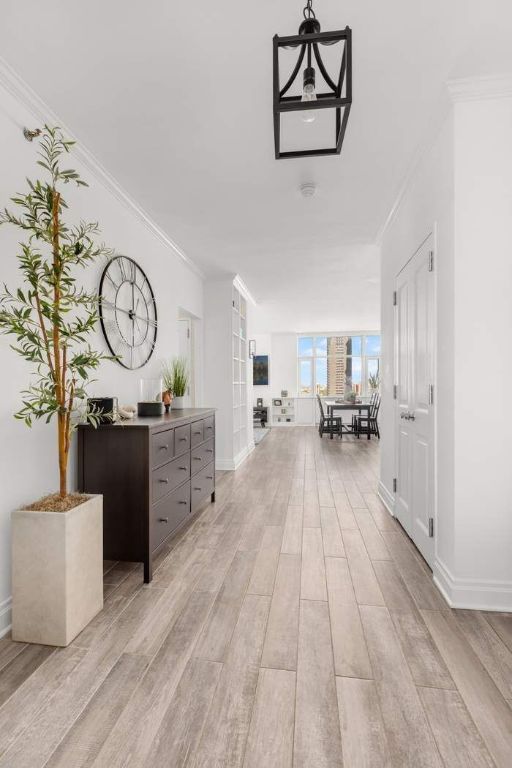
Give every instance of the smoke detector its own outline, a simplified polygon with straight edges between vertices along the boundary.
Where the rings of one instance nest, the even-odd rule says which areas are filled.
[[[303,197],[308,198],[313,197],[316,193],[317,189],[317,185],[313,182],[306,182],[300,185],[300,192]]]

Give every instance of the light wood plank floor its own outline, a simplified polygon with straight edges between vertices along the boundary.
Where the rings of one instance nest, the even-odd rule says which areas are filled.
[[[0,768],[182,768],[403,768],[512,767],[512,615],[450,610],[434,586],[429,569],[397,523],[389,516],[376,495],[379,458],[378,442],[321,439],[313,428],[274,429],[237,472],[219,474],[217,497],[160,556],[152,585],[144,585],[139,564],[105,562],[105,608],[68,649],[53,649],[0,640]]]

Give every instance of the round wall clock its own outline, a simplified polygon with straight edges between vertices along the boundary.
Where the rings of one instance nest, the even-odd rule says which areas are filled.
[[[155,298],[150,284],[144,272],[133,259],[125,256],[115,256],[106,266],[101,277],[99,289],[99,315],[102,328],[108,347],[121,365],[129,369],[139,369],[146,364],[154,351],[157,335],[157,312]]]

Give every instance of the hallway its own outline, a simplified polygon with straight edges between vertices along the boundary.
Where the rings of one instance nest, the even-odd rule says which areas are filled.
[[[237,472],[221,474],[215,506],[209,505],[160,561],[152,583],[143,587],[140,567],[125,563],[107,563],[105,608],[67,649],[18,645],[8,639],[0,640],[0,768],[159,767],[244,768],[402,767],[509,766],[512,744],[512,616],[449,610],[422,559],[376,496],[379,450],[377,440],[320,440],[314,428],[273,429]]]

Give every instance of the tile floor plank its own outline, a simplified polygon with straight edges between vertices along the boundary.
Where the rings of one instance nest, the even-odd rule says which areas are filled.
[[[281,552],[287,554],[301,554],[302,548],[303,508],[298,506],[288,506],[287,511],[282,543]]]
[[[494,763],[463,702],[459,692],[420,687],[418,690],[440,752],[445,764],[451,768],[494,768]]]
[[[327,600],[325,569],[322,536],[321,529],[317,528],[303,528],[301,587],[301,599],[316,600]]]
[[[153,741],[151,749],[145,763],[145,768],[185,768],[189,763],[189,755],[194,752],[200,739],[204,725],[222,670],[222,664],[194,658],[189,661],[169,706],[163,718],[159,729]]]
[[[299,608],[301,573],[301,559],[299,555],[281,554],[279,561],[264,644],[261,666],[289,670],[296,670],[297,664],[298,630],[299,626]]]
[[[326,603],[301,599],[300,612],[299,639],[296,700],[296,721],[294,737],[294,768],[340,768],[343,764],[339,721],[333,663],[328,610]]]
[[[258,678],[260,660],[270,604],[270,597],[256,595],[246,595],[229,650],[210,709],[199,746],[190,759],[190,766],[196,768],[236,768],[243,765],[245,750]]]
[[[448,612],[426,611],[421,613],[443,657],[470,714],[485,742],[488,749],[498,768],[505,768],[510,765],[512,741],[512,711],[465,638],[454,616]]]
[[[385,605],[384,600],[374,571],[361,535],[359,530],[344,530],[342,534],[350,572],[357,601],[359,604],[370,605]]]
[[[324,556],[339,557],[345,557],[345,552],[341,535],[338,519],[335,508],[330,508],[322,507],[320,510],[320,515],[324,552]]]
[[[403,766],[410,768],[441,768],[442,763],[414,683],[410,674],[387,608],[365,605],[360,607],[361,617],[366,638],[391,757],[392,765]]]
[[[292,768],[295,707],[296,674],[291,671],[260,668],[255,701],[245,755],[244,768]]]
[[[283,535],[283,527],[279,526],[265,526],[261,547],[257,556],[253,572],[249,583],[248,592],[252,594],[272,595],[280,553]]]
[[[363,680],[347,677],[336,677],[341,735],[345,768],[395,768],[391,760],[377,694],[375,688],[375,683],[371,680]]]

